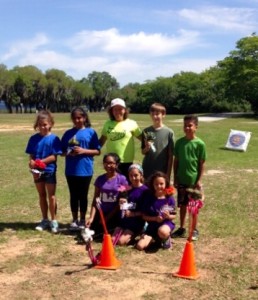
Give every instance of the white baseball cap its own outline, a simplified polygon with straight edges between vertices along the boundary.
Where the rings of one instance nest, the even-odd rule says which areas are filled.
[[[126,108],[126,105],[124,100],[120,98],[116,98],[112,100],[111,103],[111,108],[117,105],[121,106],[125,108]]]

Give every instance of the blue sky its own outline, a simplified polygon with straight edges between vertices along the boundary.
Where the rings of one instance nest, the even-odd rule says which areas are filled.
[[[116,0],[0,0],[1,10],[0,43],[0,63],[5,64],[9,70],[15,66],[34,65],[44,72],[48,69],[54,68],[62,70],[77,80],[87,76],[93,71],[106,71],[117,79],[121,86],[131,82],[143,83],[147,80],[152,80],[160,76],[169,77],[178,72],[185,71],[201,72],[216,64],[218,60],[224,59],[234,49],[238,40],[258,31],[258,0],[237,0],[233,1],[221,0],[212,1],[192,0],[179,1],[167,0],[132,0],[128,1]]]

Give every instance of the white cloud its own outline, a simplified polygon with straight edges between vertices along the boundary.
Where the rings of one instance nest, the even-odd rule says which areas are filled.
[[[226,31],[237,31],[245,33],[254,30],[257,26],[256,18],[257,12],[256,10],[247,8],[236,8],[218,7],[213,6],[209,7],[205,7],[198,10],[194,9],[183,9],[178,12],[179,16],[183,18],[192,24],[195,28],[208,26],[211,27],[225,30]]]
[[[140,32],[123,36],[115,27],[104,31],[81,31],[72,38],[67,41],[67,45],[69,44],[75,52],[80,53],[94,49],[97,52],[103,52],[103,54],[114,55],[123,55],[127,54],[134,55],[145,55],[152,56],[171,55],[180,52],[183,48],[198,43],[199,33],[195,31],[180,30],[177,35],[171,36],[159,33],[147,34],[144,32]]]
[[[50,42],[49,41],[46,35],[42,33],[37,33],[34,38],[27,40],[21,40],[13,42],[8,52],[1,57],[2,60],[4,61],[12,58],[18,56],[23,55],[36,49],[41,46],[46,45]]]

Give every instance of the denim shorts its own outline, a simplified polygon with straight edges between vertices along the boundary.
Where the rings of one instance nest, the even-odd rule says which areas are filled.
[[[46,182],[44,183],[51,184],[55,184],[57,183],[56,178],[56,172],[52,172],[54,173],[42,173],[40,177],[39,178],[34,180],[35,183]]]

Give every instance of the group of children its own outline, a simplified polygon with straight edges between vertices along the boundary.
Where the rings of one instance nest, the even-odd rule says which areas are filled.
[[[119,245],[126,245],[139,235],[136,248],[140,250],[146,249],[153,240],[159,243],[166,249],[171,247],[171,237],[184,237],[186,232],[185,227],[186,210],[188,201],[187,187],[201,189],[204,163],[206,159],[206,151],[204,142],[195,135],[198,124],[198,118],[192,114],[184,117],[184,128],[185,136],[175,141],[174,132],[162,123],[167,111],[164,106],[158,103],[151,104],[150,113],[153,124],[142,131],[136,122],[128,118],[128,113],[124,100],[117,98],[112,100],[108,111],[109,119],[105,122],[99,140],[96,132],[91,126],[88,114],[80,107],[74,108],[71,113],[73,127],[65,132],[61,139],[51,132],[54,122],[52,115],[49,111],[42,110],[37,115],[34,127],[38,132],[29,139],[26,151],[29,156],[29,164],[39,196],[39,200],[42,216],[42,220],[36,229],[41,231],[50,228],[53,233],[58,232],[58,223],[56,219],[57,206],[55,194],[56,186],[57,155],[65,156],[65,174],[70,194],[70,207],[72,215],[71,230],[82,229],[86,226],[94,230],[96,236],[103,234],[103,228],[98,207],[103,211],[107,228]],[[104,144],[106,144],[106,153],[103,157],[103,165],[105,173],[97,177],[94,183],[94,194],[89,216],[86,220],[86,215],[88,204],[88,194],[94,170],[94,156],[99,154]],[[178,207],[180,207],[180,226],[174,233],[176,213],[176,204],[173,196],[174,188],[170,186],[172,167],[174,172],[174,186],[177,190],[178,198]],[[143,157],[142,166],[134,163],[134,136],[140,140]],[[198,239],[198,232],[196,227],[192,239]],[[49,209],[51,220],[47,219]]]

